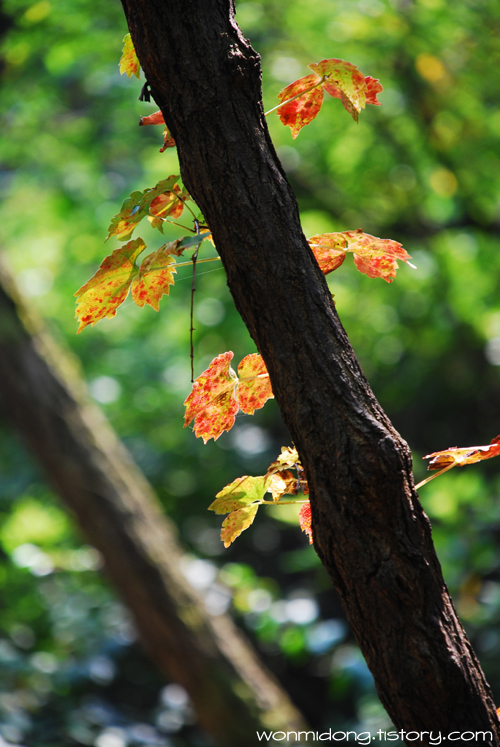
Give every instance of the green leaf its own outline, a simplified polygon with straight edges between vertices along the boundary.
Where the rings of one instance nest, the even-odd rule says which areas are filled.
[[[218,514],[225,514],[247,506],[252,503],[262,501],[266,491],[266,478],[263,476],[254,477],[250,476],[244,476],[237,479],[233,482],[225,487],[217,494],[216,499],[208,508]]]

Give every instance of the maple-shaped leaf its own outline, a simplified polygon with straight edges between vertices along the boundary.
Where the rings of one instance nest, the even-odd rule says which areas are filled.
[[[230,351],[220,355],[213,360],[208,368],[194,381],[191,393],[184,402],[186,408],[184,428],[194,419],[194,430],[197,437],[202,437],[205,443],[211,438],[217,439],[224,430],[228,431],[234,423],[238,409],[238,403],[234,395],[234,391],[237,380],[236,375],[229,365],[235,353]]]
[[[139,223],[144,218],[148,215],[151,204],[159,195],[171,193],[179,177],[172,174],[167,179],[161,180],[153,189],[147,189],[142,192],[138,191],[133,192],[130,197],[125,200],[119,213],[113,217],[108,230],[107,241],[111,236],[115,236],[118,240],[123,241],[128,240]]]
[[[312,524],[311,506],[309,500],[302,505],[302,506],[299,512],[299,520],[301,529],[308,535],[310,544],[313,544]]]
[[[383,90],[379,82],[368,75],[366,79],[357,67],[346,61],[333,58],[310,64],[309,68],[324,80],[322,84],[325,90],[334,97],[340,98],[345,109],[350,113],[354,120],[358,122],[359,112],[368,104],[380,105],[376,95]]]
[[[308,241],[322,270],[326,274],[339,267],[343,260],[340,256],[348,252],[353,253],[357,269],[371,278],[382,278],[387,282],[391,283],[396,275],[398,267],[397,259],[409,263],[410,256],[399,242],[388,239],[382,239],[363,233],[360,228],[355,231],[348,231],[312,236]]]
[[[131,37],[130,33],[125,35],[123,41],[124,45],[119,65],[120,74],[126,73],[129,78],[134,74],[138,79],[140,76],[140,66]]]
[[[321,78],[314,73],[306,76],[295,81],[280,91],[278,95],[279,100],[285,102],[282,106],[278,107],[277,112],[283,125],[290,127],[293,138],[296,138],[301,129],[315,118],[319,112],[323,101],[324,93],[320,84]]]
[[[268,399],[274,398],[267,369],[261,356],[257,352],[246,356],[240,363],[237,370],[239,378],[237,393],[237,400],[242,411],[247,414],[253,414],[256,409],[260,409]]]
[[[147,304],[157,311],[159,311],[159,302],[163,295],[169,295],[170,285],[174,285],[174,279],[173,274],[176,273],[174,258],[166,251],[166,247],[162,247],[146,257],[141,264],[138,274],[133,281],[132,286],[132,297],[135,302],[140,308]]]
[[[155,125],[161,124],[165,125],[164,117],[160,109],[150,115],[140,117],[139,124],[140,126]]]
[[[255,502],[261,502],[266,492],[266,479],[262,476],[256,477],[248,476],[244,476],[237,479],[222,489],[216,496],[216,500],[209,506],[209,510],[211,510],[218,514],[223,514],[231,512],[244,507]]]
[[[221,536],[225,548],[228,548],[233,541],[246,529],[252,524],[255,518],[259,506],[258,502],[232,512],[227,516],[222,525]]]
[[[127,296],[131,283],[139,271],[135,261],[138,256],[147,247],[141,237],[137,238],[120,247],[104,259],[95,275],[91,278],[74,294],[77,298],[76,316],[80,321],[78,333],[82,331],[87,325],[93,325],[104,317],[111,318],[116,314],[116,310],[123,302]]]
[[[424,457],[424,459],[431,459],[428,465],[428,470],[442,469],[450,466],[463,466],[500,455],[500,436],[494,437],[489,445],[481,446],[475,446],[462,448],[456,447],[452,447],[446,450],[435,452]]]
[[[296,138],[301,129],[315,118],[319,112],[323,101],[324,91],[341,100],[344,107],[357,123],[359,113],[367,104],[380,105],[376,95],[382,91],[382,87],[378,81],[370,76],[366,77],[359,71],[357,67],[346,61],[333,58],[314,63],[308,66],[314,72],[292,83],[281,91],[277,96],[284,104],[277,107],[277,112],[283,124],[287,125],[291,128],[292,136]]]

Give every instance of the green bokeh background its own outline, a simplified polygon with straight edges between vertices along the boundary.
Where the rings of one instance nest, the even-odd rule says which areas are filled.
[[[273,401],[253,417],[239,416],[232,432],[205,446],[182,426],[183,402],[189,391],[189,268],[180,269],[170,297],[162,300],[160,314],[127,300],[116,316],[76,335],[73,293],[94,273],[103,257],[119,245],[113,240],[102,246],[109,222],[127,196],[179,171],[175,149],[159,154],[161,127],[138,128],[139,116],[155,111],[155,105],[137,101],[143,82],[120,76],[117,67],[126,26],[119,3],[6,0],[2,6],[0,114],[0,240],[3,253],[29,303],[44,316],[53,335],[79,358],[89,388],[155,488],[184,541],[186,577],[203,589],[214,612],[230,609],[316,728],[371,730],[390,727],[329,580],[296,523],[296,509],[260,511],[255,524],[227,551],[218,540],[220,518],[205,511],[218,489],[242,474],[261,474],[289,440]],[[361,276],[350,259],[328,278],[338,311],[378,399],[413,450],[416,480],[424,478],[423,454],[452,446],[488,443],[500,430],[500,241],[500,77],[500,3],[496,0],[315,0],[237,2],[237,20],[262,57],[264,108],[273,108],[280,88],[308,73],[307,64],[331,57],[346,59],[382,82],[381,107],[368,106],[356,126],[338,101],[326,96],[320,116],[294,139],[273,113],[269,118],[271,134],[298,198],[305,235],[356,228],[403,243],[418,269],[402,266],[393,284]],[[129,616],[99,574],[101,560],[72,523],[11,430],[0,430],[0,736],[9,743],[38,746],[68,744],[122,747],[126,745],[207,745],[183,692],[156,672],[141,653]],[[448,585],[500,705],[500,476],[496,460],[447,474],[420,490]],[[232,304],[222,269],[215,264],[199,265],[195,315],[196,375],[219,353],[233,349],[236,361],[255,349]],[[138,232],[153,250],[165,241],[148,226]],[[165,233],[169,240],[184,234],[175,227]]]

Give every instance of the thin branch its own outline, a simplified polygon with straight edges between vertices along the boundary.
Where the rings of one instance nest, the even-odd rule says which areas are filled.
[[[456,466],[456,462],[453,462],[441,470],[430,476],[419,483],[415,486],[416,490],[445,472]]]
[[[191,295],[190,318],[190,347],[191,369],[191,383],[194,383],[194,351],[193,336],[194,328],[193,324],[194,316],[194,294],[196,289],[195,285],[196,277],[196,265],[201,244],[199,244],[192,257],[193,272],[192,279]],[[197,235],[199,235],[200,229],[198,220],[195,217],[194,221]]]

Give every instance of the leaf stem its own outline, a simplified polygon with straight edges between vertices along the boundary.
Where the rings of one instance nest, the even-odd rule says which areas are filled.
[[[202,259],[197,259],[197,264],[198,264],[215,261],[220,260],[219,256],[215,257]],[[175,266],[177,268],[183,266],[192,265],[192,260],[191,260],[184,262],[180,263],[176,263]]]
[[[447,471],[456,466],[456,462],[453,462],[447,466],[422,481],[415,486],[416,490]]]
[[[264,116],[268,117],[267,116],[281,107],[304,95],[314,89],[320,86],[326,80],[326,76],[323,76],[318,82],[301,92],[295,95],[289,99],[279,104],[265,113]]]
[[[302,504],[308,502],[308,500],[298,500],[276,501],[271,501],[261,500],[260,503],[264,505],[271,505],[276,506],[283,505],[298,504]]]
[[[196,289],[195,285],[196,277],[196,265],[201,244],[201,242],[192,256],[191,260],[193,267],[191,294],[190,317],[190,347],[191,369],[191,383],[194,383],[194,347],[193,336],[194,328],[193,324],[194,316],[194,294]],[[196,230],[196,234],[199,235],[200,229],[198,220],[194,217],[194,222]]]

